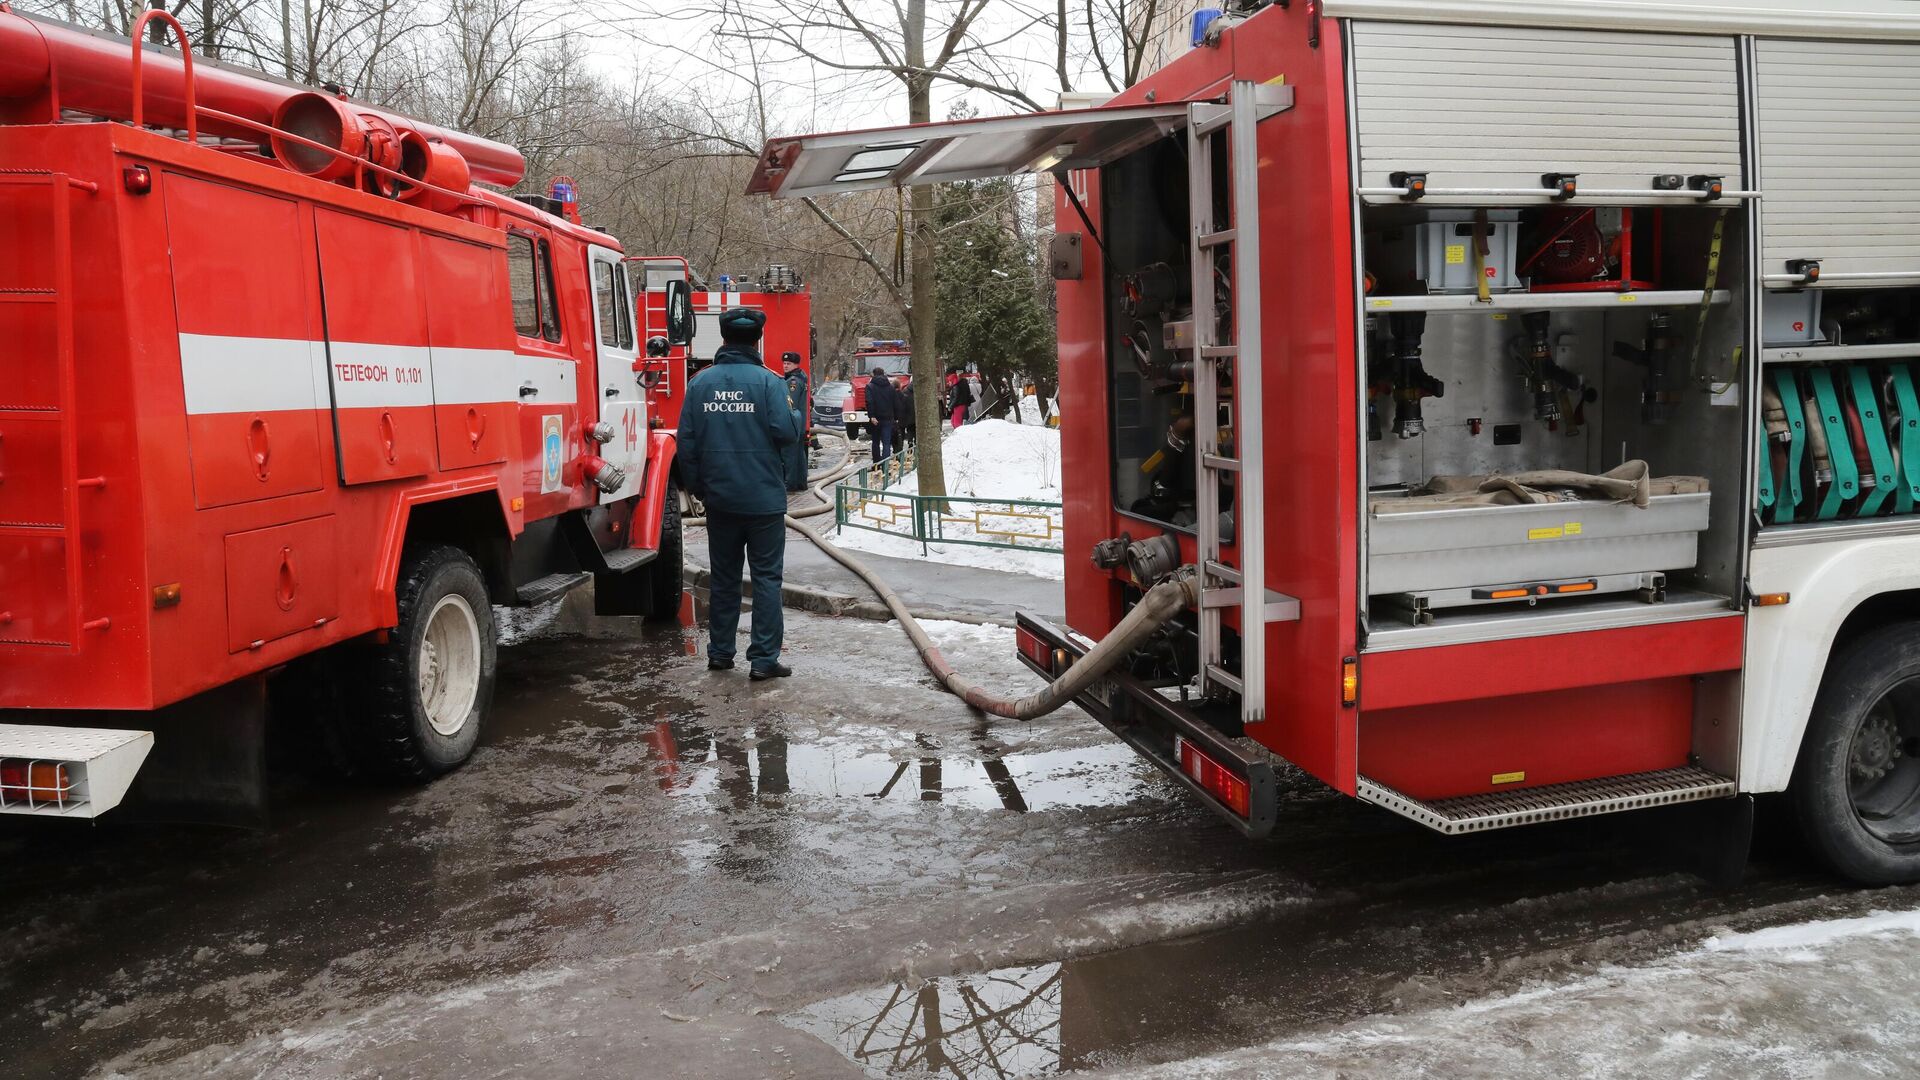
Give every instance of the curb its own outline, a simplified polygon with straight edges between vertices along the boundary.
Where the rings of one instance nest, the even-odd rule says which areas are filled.
[[[829,592],[798,584],[782,583],[782,603],[784,607],[835,617],[850,617],[883,622],[894,621],[893,613],[878,601]],[[941,620],[1012,628],[1016,625],[1012,618],[909,608],[910,613],[917,619]],[[709,590],[711,575],[708,569],[687,559],[683,561],[683,582],[697,594]],[[749,579],[743,579],[743,596],[750,598]]]

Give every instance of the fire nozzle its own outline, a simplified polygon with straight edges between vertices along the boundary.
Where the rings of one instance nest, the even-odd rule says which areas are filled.
[[[1554,428],[1562,418],[1561,400],[1564,394],[1579,398],[1585,389],[1584,382],[1579,376],[1561,367],[1554,361],[1551,328],[1552,313],[1543,311],[1524,314],[1522,320],[1529,339],[1522,363],[1524,380],[1533,399],[1535,418]],[[1577,414],[1573,419],[1575,426],[1581,422]]]
[[[1421,346],[1426,318],[1425,312],[1393,313],[1389,318],[1389,329],[1393,340],[1392,363],[1392,380],[1395,411],[1392,429],[1397,438],[1408,439],[1424,433],[1423,397],[1444,397],[1444,383],[1425,372],[1422,361]]]

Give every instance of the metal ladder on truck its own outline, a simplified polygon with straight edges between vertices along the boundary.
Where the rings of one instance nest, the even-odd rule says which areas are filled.
[[[1288,86],[1234,81],[1224,103],[1191,103],[1187,124],[1192,274],[1197,558],[1201,591],[1199,621],[1201,696],[1239,695],[1244,725],[1265,720],[1266,624],[1299,619],[1298,601],[1266,589],[1264,503],[1258,471],[1263,460],[1260,292],[1259,203],[1256,126],[1262,119],[1291,107],[1293,91]],[[1227,138],[1228,183],[1227,221],[1214,221],[1214,139]],[[1233,538],[1240,566],[1230,566],[1223,560],[1222,487],[1234,482]],[[1220,410],[1223,369],[1233,369],[1232,454],[1223,448]],[[1227,667],[1224,640],[1228,612],[1239,613],[1240,661],[1237,673]],[[1224,292],[1226,311],[1221,315],[1218,297]]]

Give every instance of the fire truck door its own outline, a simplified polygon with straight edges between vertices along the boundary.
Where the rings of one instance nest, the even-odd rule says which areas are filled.
[[[601,504],[627,499],[640,491],[645,468],[648,440],[647,405],[635,366],[638,353],[632,315],[635,306],[621,254],[605,248],[590,248],[588,263],[594,299],[599,419],[612,427],[612,439],[601,446],[599,455],[625,472],[625,482],[617,489],[600,495]]]
[[[435,463],[434,382],[415,232],[405,227],[319,208],[315,216],[322,280],[328,354],[341,482],[348,485],[424,475]]]

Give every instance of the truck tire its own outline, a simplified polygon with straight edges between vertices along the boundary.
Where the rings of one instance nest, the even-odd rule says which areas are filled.
[[[447,772],[467,761],[477,742],[495,684],[497,649],[491,604],[482,573],[472,558],[460,548],[438,545],[408,551],[403,559],[397,590],[399,621],[382,642],[361,646],[348,664],[350,687],[361,699],[348,722],[358,724],[348,748],[369,775],[418,783]]]
[[[845,434],[851,446],[857,447],[865,432],[864,425],[857,423],[850,423],[845,426]]]
[[[1793,776],[1790,798],[1801,830],[1813,850],[1834,870],[1857,883],[1876,885],[1920,881],[1920,623],[1901,623],[1877,629],[1850,643],[1830,661],[1811,714]]]
[[[657,557],[643,569],[648,575],[649,604],[647,619],[658,622],[677,620],[680,611],[684,584],[684,532],[682,523],[681,498],[678,486],[670,481],[664,499]]]

